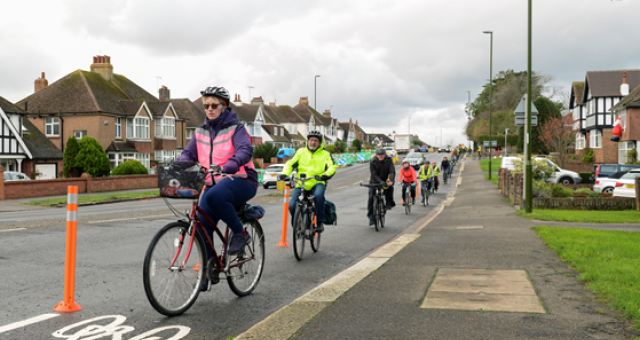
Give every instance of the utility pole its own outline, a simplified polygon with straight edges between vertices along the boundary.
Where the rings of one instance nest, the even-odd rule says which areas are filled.
[[[507,157],[507,135],[509,128],[505,128],[505,143],[504,156]]]
[[[471,114],[469,110],[470,104],[470,92],[469,90],[465,91],[468,93],[468,100],[467,107],[466,112],[467,110],[467,117],[469,121],[471,117]]]
[[[320,75],[316,75],[314,79],[314,110],[318,111],[317,110],[317,78],[321,76]]]
[[[492,176],[491,160],[492,160],[491,150],[492,138],[491,127],[492,103],[492,61],[493,31],[482,31],[486,34],[490,34],[490,80],[489,87],[490,91],[489,122],[489,147],[488,145],[489,153],[489,161],[488,166],[489,180],[491,180]]]
[[[525,145],[527,145],[525,159],[524,158],[525,168],[525,210],[527,214],[532,212],[532,179],[531,150],[529,146],[529,140],[531,132],[531,101],[532,91],[531,87],[532,57],[532,0],[528,0],[528,60],[527,83],[527,99],[525,140],[524,141]]]

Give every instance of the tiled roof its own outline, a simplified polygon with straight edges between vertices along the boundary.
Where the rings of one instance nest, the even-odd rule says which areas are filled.
[[[586,74],[586,89],[588,89],[592,97],[610,97],[621,96],[620,91],[620,86],[623,80],[623,73],[627,72],[627,82],[631,90],[634,89],[640,85],[640,70],[618,70],[614,71],[588,71]],[[587,98],[588,93],[583,94],[583,98]]]
[[[171,99],[171,102],[179,116],[187,121],[187,128],[194,128],[201,124],[203,124],[205,120],[205,113],[202,107],[201,101],[199,106],[195,104],[185,97],[184,99]]]
[[[170,103],[171,102],[161,102],[157,101],[155,102],[148,102],[147,104],[150,109],[151,110],[153,115],[159,117],[164,115]]]
[[[236,113],[239,119],[243,121],[250,122],[254,122],[257,114],[258,112],[259,107],[258,105],[254,105],[244,104],[241,106],[237,106],[232,103],[231,102],[230,106]]]
[[[621,109],[626,106],[639,106],[640,104],[640,86],[638,86],[625,97],[620,100],[617,104],[610,109],[611,112],[616,111]]]
[[[131,145],[124,141],[112,141],[110,145],[107,147],[106,151],[124,151],[137,152],[137,150]]]
[[[5,112],[14,112],[23,113],[25,112],[16,105],[10,102],[4,98],[0,96],[0,108]]]
[[[312,108],[307,104],[300,103],[294,107],[293,106],[293,110],[298,113],[307,123],[312,115],[315,120],[317,125],[323,125],[327,126],[331,124],[331,118],[325,117]]]
[[[283,120],[281,123],[291,123],[295,124],[300,123],[306,123],[309,121],[304,119],[291,107],[286,105],[282,105],[275,108],[277,112]]]
[[[34,160],[55,159],[63,159],[63,152],[56,146],[36,127],[32,123],[29,118],[23,118],[23,125],[27,131],[23,135],[22,139],[32,155]]]
[[[113,82],[132,99],[143,99],[147,102],[159,101],[159,99],[142,88],[124,76],[117,74],[113,74]],[[92,72],[88,72],[90,73],[99,74]]]
[[[137,100],[124,100],[119,102],[119,103],[121,107],[121,112],[127,116],[128,116],[132,117],[136,115],[142,105],[142,102]]]
[[[266,123],[271,124],[281,124],[287,121],[284,118],[279,112],[277,107],[268,106],[264,106],[263,105],[262,110]]]
[[[261,125],[267,132],[274,141],[279,142],[291,142],[289,138],[285,136],[287,135],[286,131],[284,136],[280,136],[279,134],[277,135],[274,134],[274,129],[278,126],[266,124]],[[280,128],[282,127],[277,127]]]

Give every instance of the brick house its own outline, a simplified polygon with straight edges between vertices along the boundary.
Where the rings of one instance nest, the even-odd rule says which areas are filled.
[[[338,139],[342,140],[342,141],[346,142],[348,147],[351,147],[353,142],[356,138],[356,131],[355,126],[351,118],[350,118],[349,122],[339,122]]]
[[[0,164],[5,170],[22,172],[34,179],[54,179],[61,176],[63,156],[62,152],[41,132],[31,123],[29,119],[25,119],[25,113],[21,109],[4,98],[0,96]]]
[[[626,147],[626,143],[621,145],[610,140],[612,130],[615,119],[610,109],[618,104],[623,97],[627,96],[629,87],[633,89],[640,85],[640,70],[618,70],[614,71],[587,71],[583,87],[581,82],[573,82],[570,101],[570,109],[574,118],[579,117],[576,127],[576,153],[582,156],[582,150],[587,147],[593,149],[594,163],[618,163],[619,147]],[[629,86],[620,86],[627,81]],[[626,72],[626,81],[623,79]]]
[[[160,92],[162,101],[122,75],[115,74],[109,56],[95,56],[89,71],[77,70],[49,85],[44,77],[35,81],[35,93],[16,103],[17,107],[23,107],[30,121],[55,145],[63,152],[66,140],[74,134],[78,139],[88,135],[97,140],[105,150],[110,160],[112,168],[129,159],[136,159],[149,168],[151,159],[163,162],[178,156],[188,141],[186,137],[187,123],[176,109],[168,96],[168,90],[164,86]]]
[[[627,151],[640,148],[640,86],[636,86],[628,95],[623,98],[614,106],[610,110],[616,117],[621,119],[621,124],[623,128],[623,132],[618,145],[618,163],[625,164],[628,162],[627,155]],[[627,84],[626,79],[624,79],[621,91],[624,93],[629,91],[629,84]],[[624,77],[626,78],[626,73]]]

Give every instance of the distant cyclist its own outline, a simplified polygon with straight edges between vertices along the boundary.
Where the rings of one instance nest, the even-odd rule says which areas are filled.
[[[436,161],[434,161],[431,165],[431,169],[433,177],[433,183],[435,192],[436,191],[438,191],[439,181],[438,177],[440,174],[440,169],[438,166]]]
[[[413,167],[411,167],[409,161],[403,161],[402,167],[400,171],[399,179],[398,183],[402,185],[403,188],[402,193],[402,198],[405,204],[415,204],[415,199],[417,183],[417,178],[416,173]],[[409,201],[409,197],[405,197],[405,190],[406,186],[411,186],[410,191],[411,189],[411,201]]]
[[[440,166],[444,174],[450,174],[452,169],[451,170],[451,165],[449,159],[448,161],[447,157],[444,157],[442,161]]]
[[[451,153],[451,160],[454,164],[457,163],[458,158],[459,154],[459,151],[457,147],[453,149]]]
[[[393,194],[394,190],[393,186],[395,179],[395,167],[391,158],[386,154],[386,150],[380,148],[376,150],[375,157],[372,158],[370,162],[370,184],[380,184],[384,191],[387,210],[391,210],[395,205],[393,198]],[[369,219],[369,225],[374,225],[375,221],[373,218],[373,200],[374,188],[370,188],[367,209],[367,215]]]
[[[309,132],[307,136],[308,139],[306,147],[299,149],[290,160],[285,163],[280,179],[283,179],[291,174],[294,168],[298,167],[298,175],[305,174],[308,179],[305,184],[304,190],[310,191],[314,196],[314,202],[316,213],[316,232],[321,233],[324,231],[324,225],[325,217],[324,213],[325,199],[324,195],[326,188],[326,181],[330,179],[335,173],[337,169],[333,162],[330,152],[324,149],[324,145],[325,141],[321,132],[315,130]],[[299,197],[301,194],[301,182],[298,182],[296,187],[292,193],[289,208],[293,224],[293,218]],[[315,176],[319,176],[319,180],[314,179]]]
[[[434,182],[434,170],[429,160],[425,161],[424,165],[420,167],[419,174],[419,178],[422,183],[421,184],[422,186],[427,188],[427,191],[430,190]],[[423,197],[424,201],[425,197]]]

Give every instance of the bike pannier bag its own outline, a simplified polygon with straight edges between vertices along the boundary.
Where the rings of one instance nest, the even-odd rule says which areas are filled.
[[[328,225],[337,225],[337,217],[335,204],[325,199],[325,221],[324,223]]]

